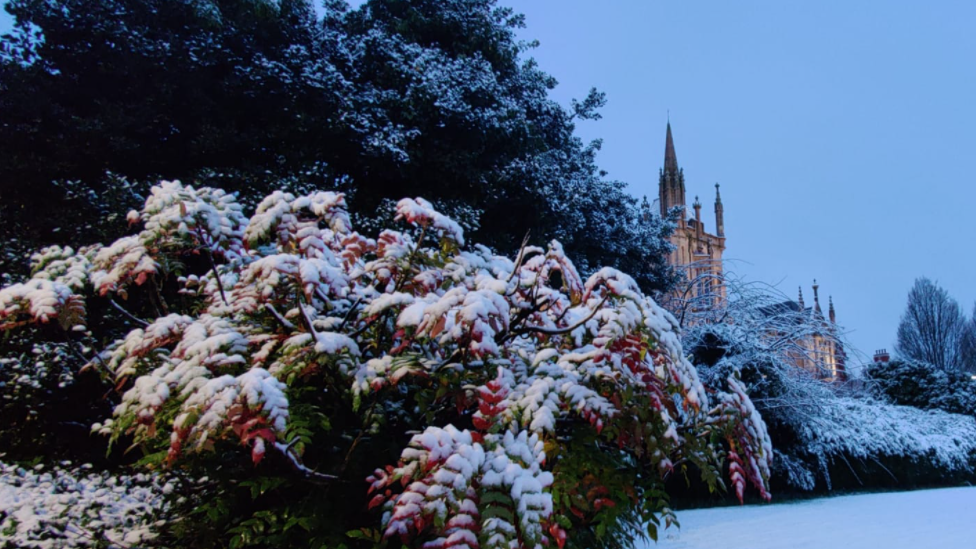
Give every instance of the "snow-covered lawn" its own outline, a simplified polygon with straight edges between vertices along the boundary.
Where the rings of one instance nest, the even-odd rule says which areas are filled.
[[[680,530],[672,528],[663,532],[659,543],[639,543],[635,549],[900,549],[970,549],[976,546],[973,529],[976,512],[976,488],[967,487],[918,491],[833,497],[780,505],[759,505],[683,511],[676,513],[682,526]]]

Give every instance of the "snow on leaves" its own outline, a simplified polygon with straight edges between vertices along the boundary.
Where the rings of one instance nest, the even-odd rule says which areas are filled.
[[[145,369],[138,366],[156,349],[164,348],[178,342],[182,339],[185,328],[194,322],[191,316],[172,314],[160,318],[144,328],[138,328],[131,331],[123,340],[115,342],[105,358],[108,366],[119,378],[138,374]]]
[[[98,246],[81,248],[76,252],[70,247],[63,247],[55,245],[43,249],[31,256],[31,270],[34,278],[51,280],[66,285],[74,291],[82,290],[90,283],[88,274],[92,258],[98,250]]]
[[[351,225],[348,214],[345,209],[345,200],[343,194],[331,192],[318,192],[308,196],[296,197],[291,193],[276,191],[264,199],[259,205],[244,233],[244,238],[252,249],[263,243],[274,242],[279,251],[293,251],[296,245],[307,256],[315,257],[326,248],[324,243],[351,234]],[[324,228],[319,228],[319,222],[324,223]]]
[[[720,394],[721,404],[725,411],[735,414],[742,419],[728,436],[729,448],[730,477],[738,499],[742,502],[747,479],[757,486],[762,497],[768,501],[771,497],[762,481],[769,478],[772,453],[772,445],[765,424],[749,398],[743,385],[731,376],[727,381],[732,392]]]
[[[149,253],[139,236],[129,236],[118,240],[111,245],[99,250],[92,262],[93,270],[90,275],[90,280],[98,292],[102,295],[110,293],[118,293],[124,298],[127,294],[124,286],[133,282],[137,285],[141,285],[158,272],[160,266]]]
[[[71,467],[69,463],[46,469],[40,465],[30,469],[0,462],[0,542],[3,546],[33,548],[141,547],[157,538],[158,520],[166,518],[170,505],[164,498],[177,488],[176,481],[157,475],[138,474],[131,476],[91,472],[89,466]]]
[[[254,368],[236,377],[228,375],[208,380],[185,401],[182,413],[175,418],[169,459],[176,460],[184,444],[195,441],[196,448],[204,448],[209,436],[220,434],[229,426],[242,442],[252,446],[252,460],[256,464],[262,460],[268,444],[274,444],[278,435],[285,432],[288,415],[288,402],[284,392],[286,386],[263,369]]]
[[[460,245],[464,245],[463,231],[455,221],[434,210],[431,203],[421,198],[403,199],[398,202],[396,208],[396,220],[404,219],[408,222],[424,228],[430,228],[436,231],[442,237],[447,238]]]
[[[719,406],[712,410],[704,388],[683,354],[674,318],[641,293],[631,276],[606,268],[584,280],[557,241],[544,248],[525,246],[513,261],[478,245],[465,250],[462,228],[421,198],[400,200],[396,215],[409,229],[383,231],[375,241],[353,232],[342,195],[325,191],[301,197],[278,191],[261,202],[250,221],[242,216],[233,195],[164,181],[129,219],[146,224],[143,232],[100,248],[88,263],[67,251],[50,250],[46,277],[0,290],[0,318],[42,323],[61,314],[64,302],[89,287],[102,296],[125,295],[127,284],[171,280],[168,269],[190,253],[209,259],[179,279],[182,309],[135,328],[96,358],[124,392],[112,418],[95,429],[116,438],[128,434],[137,444],[166,448],[170,465],[178,465],[187,451],[208,452],[225,440],[247,446],[256,465],[270,449],[282,453],[297,472],[320,480],[336,478],[307,466],[302,459],[304,445],[289,437],[290,394],[324,375],[340,381],[355,410],[368,400],[372,407],[408,396],[425,419],[396,464],[379,470],[370,478],[371,507],[384,507],[383,532],[426,547],[508,548],[563,544],[566,533],[555,519],[557,504],[551,494],[562,440],[579,428],[645,460],[650,470],[670,471],[671,457],[693,453],[714,457],[707,445],[711,433],[730,437],[736,455],[733,484],[745,478],[765,492],[771,453],[763,424],[743,391],[719,396]],[[86,268],[91,286],[81,283]]]
[[[57,319],[64,328],[84,327],[80,324],[84,315],[84,304],[82,299],[73,293],[70,287],[58,282],[36,278],[24,283],[15,284],[0,290],[0,331],[34,322],[44,324]]]
[[[242,252],[243,229],[247,222],[235,197],[220,189],[204,187],[198,190],[190,186],[184,186],[178,181],[165,181],[153,187],[142,211],[137,217],[146,225],[139,239],[156,248],[174,246],[206,249],[210,253],[231,260],[239,257]],[[130,221],[136,217],[130,214]]]

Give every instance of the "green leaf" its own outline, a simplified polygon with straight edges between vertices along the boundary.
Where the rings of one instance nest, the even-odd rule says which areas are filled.
[[[482,494],[481,502],[486,505],[495,503],[505,505],[511,507],[514,503],[510,495],[497,491],[490,491]]]
[[[653,523],[648,522],[647,527],[647,533],[650,538],[654,541],[658,541],[658,526]]]
[[[351,530],[346,532],[346,536],[352,539],[367,539],[368,535],[362,530]]]
[[[481,515],[483,519],[498,518],[511,523],[515,521],[514,515],[510,509],[502,506],[492,506],[482,509]]]

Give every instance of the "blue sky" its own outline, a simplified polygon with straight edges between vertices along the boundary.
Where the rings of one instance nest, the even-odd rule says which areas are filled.
[[[663,161],[665,126],[669,108],[678,161],[685,170],[688,198],[701,194],[707,229],[715,228],[711,208],[715,182],[721,182],[731,269],[750,278],[778,284],[780,290],[793,297],[801,284],[808,304],[811,300],[810,284],[817,277],[823,298],[832,294],[842,323],[854,345],[869,356],[878,347],[892,348],[897,324],[913,279],[924,275],[939,281],[971,312],[976,294],[976,248],[974,227],[976,138],[976,74],[974,70],[976,4],[961,2],[781,2],[703,2],[535,0],[515,4],[527,17],[525,36],[541,40],[532,56],[561,83],[553,95],[564,104],[595,86],[609,94],[603,120],[580,124],[580,135],[605,139],[599,164],[614,177],[629,183],[634,194],[656,196],[658,171]]]
[[[678,159],[685,171],[688,198],[701,194],[707,229],[715,227],[711,211],[715,181],[722,184],[730,267],[743,276],[772,283],[791,297],[802,284],[808,304],[812,300],[810,284],[817,277],[823,296],[833,295],[839,318],[854,345],[868,355],[879,347],[892,348],[897,323],[914,278],[924,275],[937,280],[971,312],[976,295],[976,231],[971,213],[976,203],[974,167],[976,152],[976,77],[972,62],[976,37],[969,27],[976,18],[976,3],[933,1],[707,2],[533,0],[511,3],[528,17],[524,36],[542,42],[532,54],[560,83],[552,96],[565,105],[595,86],[609,95],[602,121],[581,123],[578,131],[585,139],[604,138],[599,164],[615,178],[628,182],[634,195],[657,196],[657,173],[663,161],[665,125],[669,109]],[[9,18],[0,14],[0,33],[9,29]]]

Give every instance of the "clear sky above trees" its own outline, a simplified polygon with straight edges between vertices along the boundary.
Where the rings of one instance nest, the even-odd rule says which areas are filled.
[[[669,108],[678,159],[685,170],[689,199],[699,193],[706,206],[706,229],[715,226],[710,207],[716,182],[721,182],[729,247],[725,257],[742,261],[729,267],[749,277],[775,283],[790,297],[802,283],[809,304],[812,278],[819,279],[822,294],[833,294],[840,322],[853,331],[849,337],[866,355],[881,347],[892,348],[898,321],[915,277],[924,275],[936,280],[969,311],[976,296],[971,210],[976,202],[972,153],[976,138],[976,79],[968,68],[976,41],[968,26],[976,14],[976,6],[960,2],[735,2],[653,2],[626,0],[598,4],[576,0],[539,0],[514,3],[528,17],[524,36],[541,40],[533,55],[560,83],[553,96],[562,102],[584,95],[592,84],[608,94],[602,120],[579,124],[580,135],[605,139],[598,163],[614,177],[629,182],[633,193],[656,196],[658,171],[663,161],[665,124]]]

